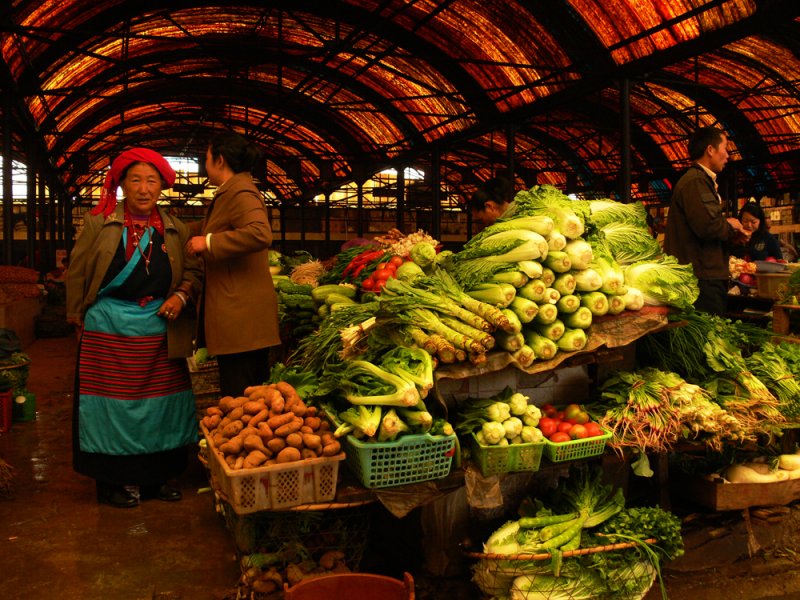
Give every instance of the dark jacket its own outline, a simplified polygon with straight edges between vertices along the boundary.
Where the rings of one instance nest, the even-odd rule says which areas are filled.
[[[754,232],[749,241],[743,244],[735,244],[731,246],[731,254],[739,258],[744,258],[751,261],[766,260],[769,256],[779,260],[783,258],[782,252],[779,241],[775,236],[765,230],[764,232]]]
[[[238,173],[217,189],[207,214],[201,225],[201,235],[211,234],[211,249],[203,254],[205,265],[205,282],[203,291],[202,330],[199,339],[203,340],[210,354],[231,354],[261,349],[280,344],[277,296],[269,269],[268,250],[272,241],[272,234],[264,202],[249,173]]]
[[[725,280],[729,278],[729,243],[735,232],[722,214],[720,200],[711,177],[698,165],[693,165],[678,181],[673,191],[668,217],[664,241],[665,252],[676,257],[681,264],[691,264],[697,278],[701,280]]]

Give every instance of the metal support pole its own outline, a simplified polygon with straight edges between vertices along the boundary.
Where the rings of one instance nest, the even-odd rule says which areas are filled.
[[[509,180],[514,188],[515,176],[515,155],[516,151],[515,146],[515,127],[508,127],[506,132],[507,144],[507,167]]]
[[[36,184],[37,176],[40,172],[38,168],[38,161],[36,158],[35,150],[29,148],[26,172],[27,176],[26,219],[26,251],[28,258],[28,267],[43,271],[43,262],[44,256],[40,253],[39,260],[36,260],[36,239],[37,223],[36,194],[37,188]]]
[[[45,170],[42,166],[38,180],[38,190],[37,194],[38,206],[37,230],[39,254],[41,258],[42,268],[44,272],[50,271],[54,266],[54,260],[55,252],[52,243],[53,240],[48,240],[47,231],[48,210],[46,193],[45,178]]]
[[[6,91],[3,112],[4,116],[3,139],[2,189],[3,199],[3,264],[11,265],[13,261],[13,200],[12,167],[13,158],[12,145],[12,126],[13,128],[11,94]]]
[[[440,239],[441,221],[441,184],[440,161],[440,151],[438,147],[434,147],[432,151],[432,158],[431,162],[432,168],[432,172],[431,183],[433,191],[433,204],[432,225],[430,234],[435,239]]]
[[[364,220],[363,191],[364,181],[360,179],[357,183],[357,237],[362,238],[364,234],[364,226],[363,222]]]
[[[331,216],[330,191],[326,190],[324,194],[324,202],[325,230],[325,234],[326,252],[328,251],[328,247],[331,239]]]
[[[405,181],[405,165],[399,165],[396,169],[397,174],[396,177],[397,195],[396,200],[396,229],[402,232],[403,231],[405,216],[405,190],[406,186]]]
[[[630,94],[630,80],[626,78],[622,80],[620,93],[621,99],[621,164],[619,189],[619,193],[621,202],[626,203],[631,202],[631,117]]]

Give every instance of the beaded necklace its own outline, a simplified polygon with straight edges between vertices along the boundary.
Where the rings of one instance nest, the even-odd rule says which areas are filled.
[[[140,242],[144,232],[150,230],[150,216],[148,215],[145,226],[143,227],[136,223],[132,223],[131,231],[133,238],[133,245],[138,251],[145,263],[146,274],[149,276],[149,267],[153,246],[153,234],[150,235],[146,253],[142,250]],[[136,216],[131,215],[131,220],[134,221],[139,220]]]

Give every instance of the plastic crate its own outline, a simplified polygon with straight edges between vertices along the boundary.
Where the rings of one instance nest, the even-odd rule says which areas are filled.
[[[479,443],[474,433],[471,433],[471,444],[472,458],[484,476],[519,471],[538,471],[545,445],[545,442],[514,444],[507,446],[484,446]]]
[[[557,443],[545,439],[545,454],[551,462],[561,462],[597,456],[602,455],[605,450],[606,442],[610,439],[612,434],[604,430],[604,435]]]
[[[346,440],[348,447],[346,453],[348,466],[366,488],[381,488],[443,478],[450,472],[452,459],[456,446],[456,436],[434,436],[429,434],[405,435],[394,442],[363,442],[348,434]]]
[[[206,428],[200,425],[207,443],[208,460],[212,481],[237,514],[246,514],[264,510],[280,510],[303,504],[326,502],[333,500],[336,494],[339,462],[345,459],[344,453],[331,457],[323,457],[270,466],[238,470],[231,470],[214,445]]]

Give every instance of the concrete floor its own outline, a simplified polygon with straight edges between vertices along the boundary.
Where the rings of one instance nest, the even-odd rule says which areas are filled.
[[[56,598],[63,600],[233,600],[239,571],[235,538],[215,509],[212,494],[198,491],[208,487],[205,471],[195,458],[179,481],[185,498],[178,504],[150,500],[133,509],[122,510],[96,504],[93,481],[71,471],[70,423],[75,341],[71,338],[39,339],[25,350],[32,359],[28,388],[37,395],[37,420],[14,424],[9,433],[0,433],[0,457],[17,469],[13,493],[0,500],[0,599],[37,600]],[[753,536],[761,548],[751,558],[748,553],[747,533],[741,514],[697,512],[685,527],[686,556],[663,569],[671,600],[800,600],[800,509],[796,503],[788,513],[770,521],[753,519]],[[397,520],[377,506],[361,566],[364,571],[394,575],[407,569],[415,575],[418,600],[476,600],[479,596],[465,574],[444,579],[425,576],[418,523],[412,518]],[[656,600],[662,597],[655,587],[645,600]]]

